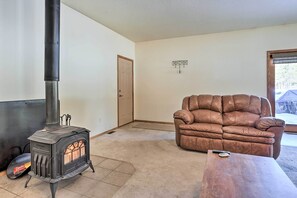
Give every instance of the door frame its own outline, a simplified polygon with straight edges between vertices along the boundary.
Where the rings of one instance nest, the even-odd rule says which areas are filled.
[[[121,55],[117,55],[117,126],[120,127],[119,122],[119,60],[120,58],[123,59],[127,60],[132,62],[132,121],[130,123],[134,121],[134,63],[133,59],[131,59]],[[125,123],[124,125],[120,125],[122,126],[126,125]],[[129,124],[128,122],[127,124]]]
[[[275,66],[273,63],[272,55],[275,54],[288,53],[293,52],[297,52],[297,49],[284,49],[280,50],[275,50],[267,51],[267,97],[271,104],[272,114],[274,117],[275,115]],[[296,133],[297,131],[297,125],[287,124],[286,123],[285,131],[294,132]]]

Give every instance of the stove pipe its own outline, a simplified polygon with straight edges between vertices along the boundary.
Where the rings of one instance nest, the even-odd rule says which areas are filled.
[[[44,75],[45,86],[46,100],[46,126],[56,125],[60,125],[60,111],[58,91],[59,71],[59,62],[60,40],[60,0],[45,0],[45,52]]]

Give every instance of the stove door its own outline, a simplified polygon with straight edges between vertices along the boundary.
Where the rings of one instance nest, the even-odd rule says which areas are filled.
[[[61,161],[61,165],[62,175],[65,175],[74,171],[80,167],[84,165],[88,162],[88,149],[88,143],[86,139],[81,138],[67,144],[64,145],[67,145],[63,147],[61,155],[62,159]]]

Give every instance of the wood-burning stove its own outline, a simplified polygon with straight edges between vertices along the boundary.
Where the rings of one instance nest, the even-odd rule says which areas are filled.
[[[30,141],[31,163],[31,170],[25,185],[26,188],[32,176],[46,182],[50,183],[52,198],[55,198],[55,194],[59,181],[70,178],[81,173],[89,167],[95,172],[90,159],[89,130],[79,127],[60,125],[60,112],[58,94],[59,68],[60,29],[60,0],[45,0],[45,70],[44,74],[46,99],[46,124],[45,128],[36,132],[28,138]]]
[[[57,187],[58,183],[61,180],[70,178],[84,171],[89,167],[94,171],[90,158],[89,135],[89,130],[83,128],[71,126],[59,126],[42,129],[36,132],[29,138],[30,142],[31,160],[31,170],[29,173],[29,177],[25,185],[26,188],[32,176],[46,182],[50,183],[51,193],[54,198]]]

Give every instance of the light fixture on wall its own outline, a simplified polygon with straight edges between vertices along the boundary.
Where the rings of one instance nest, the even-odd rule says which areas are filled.
[[[181,72],[181,68],[185,68],[186,65],[188,65],[188,60],[174,60],[176,61],[172,61],[172,66],[177,69],[178,69],[178,73],[180,74]]]

